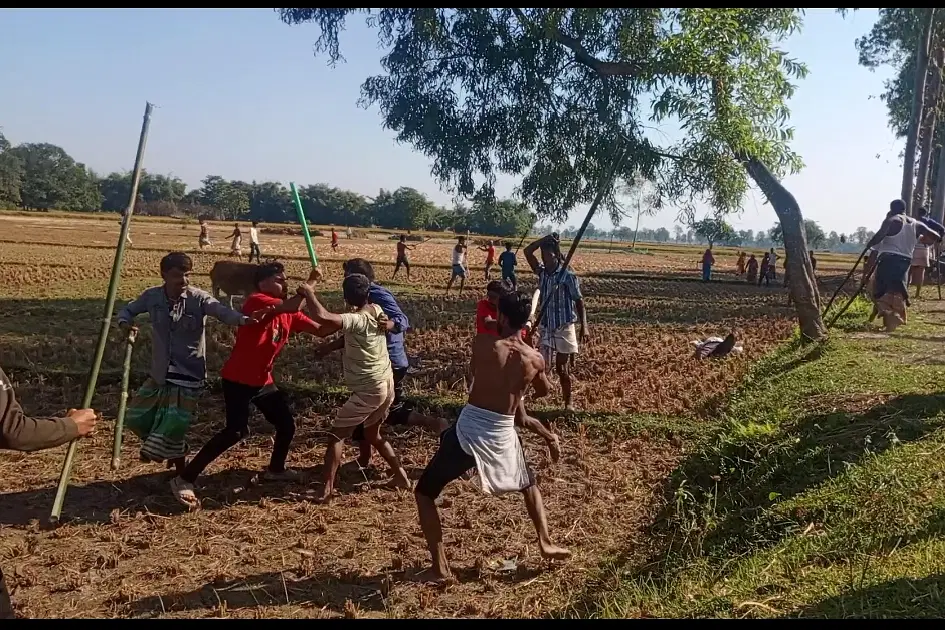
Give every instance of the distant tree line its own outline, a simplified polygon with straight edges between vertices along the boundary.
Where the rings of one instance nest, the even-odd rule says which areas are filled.
[[[300,186],[299,195],[308,220],[314,224],[392,229],[468,232],[505,237],[520,237],[527,232],[544,233],[555,231],[552,226],[534,225],[534,215],[519,201],[475,199],[468,204],[457,204],[449,208],[438,205],[421,192],[405,186],[393,191],[381,190],[374,198],[324,184]],[[42,211],[59,210],[82,212],[122,212],[128,204],[131,182],[130,172],[114,172],[102,177],[70,156],[63,148],[47,143],[25,143],[12,146],[0,132],[0,207]],[[269,223],[294,223],[297,219],[289,188],[278,182],[245,182],[208,174],[198,188],[188,191],[185,183],[176,176],[143,172],[134,212],[139,215],[226,220],[254,220]],[[622,226],[607,231],[589,224],[585,238],[633,242],[708,244],[767,247],[782,244],[780,225],[765,231],[735,230],[721,218],[711,217],[683,226],[675,225],[672,233],[664,227],[634,229]],[[873,235],[864,226],[845,236],[832,232],[826,234],[815,221],[806,220],[805,225],[810,247],[852,251],[866,242]],[[560,231],[564,238],[572,238],[578,230],[571,226]]]

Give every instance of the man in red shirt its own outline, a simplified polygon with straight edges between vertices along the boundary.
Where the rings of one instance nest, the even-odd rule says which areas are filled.
[[[230,356],[221,371],[223,393],[226,409],[226,426],[211,438],[172,483],[172,489],[180,502],[192,509],[200,506],[194,491],[194,484],[197,478],[211,462],[249,435],[250,402],[260,410],[265,418],[276,430],[270,464],[262,476],[268,480],[289,480],[296,477],[295,471],[286,469],[285,463],[295,431],[295,422],[284,395],[275,385],[272,374],[274,362],[292,333],[302,332],[323,337],[321,327],[301,312],[303,298],[296,296],[284,301],[287,294],[287,281],[283,265],[277,261],[258,266],[255,278],[256,292],[247,297],[242,309],[245,314],[267,310],[259,323],[243,326],[237,331],[236,340]]]
[[[488,282],[491,269],[494,265],[495,261],[495,249],[493,241],[489,240],[486,247],[479,247],[480,250],[486,252],[485,271],[485,278]]]
[[[486,298],[479,301],[477,305],[476,316],[476,330],[477,334],[489,334],[495,336],[499,335],[497,322],[498,312],[498,303],[501,297],[508,292],[506,285],[500,281],[491,281],[487,286],[487,291]],[[533,323],[529,321],[522,330],[522,336],[524,340]]]

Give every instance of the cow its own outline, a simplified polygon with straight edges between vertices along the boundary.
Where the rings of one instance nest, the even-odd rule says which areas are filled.
[[[220,292],[225,293],[229,298],[230,307],[233,308],[233,297],[238,296],[245,297],[256,291],[255,278],[257,269],[261,265],[230,260],[220,260],[214,264],[209,274],[212,287],[212,294],[216,299],[220,299]],[[310,283],[322,278],[320,268],[314,267],[307,281]]]

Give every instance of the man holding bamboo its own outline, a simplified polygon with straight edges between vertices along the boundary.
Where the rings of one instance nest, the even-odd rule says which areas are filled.
[[[29,452],[53,448],[92,434],[97,423],[97,413],[91,409],[69,410],[63,417],[51,418],[30,418],[23,411],[17,400],[11,382],[0,368],[0,448],[16,451]],[[0,620],[15,618],[9,592],[1,569],[0,572]]]

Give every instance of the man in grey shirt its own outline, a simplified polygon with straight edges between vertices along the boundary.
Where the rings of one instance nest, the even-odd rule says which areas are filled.
[[[256,312],[248,317],[222,304],[206,292],[189,285],[189,276],[193,268],[191,257],[181,252],[170,252],[159,263],[164,285],[147,289],[118,313],[118,324],[125,332],[134,327],[134,318],[147,312],[150,316],[152,333],[152,351],[149,377],[136,393],[127,410],[126,426],[141,439],[140,455],[143,461],[167,462],[167,467],[176,466],[178,473],[184,468],[187,447],[185,437],[196,411],[198,397],[206,377],[205,336],[205,318],[209,315],[229,325],[238,326],[257,322]]]

